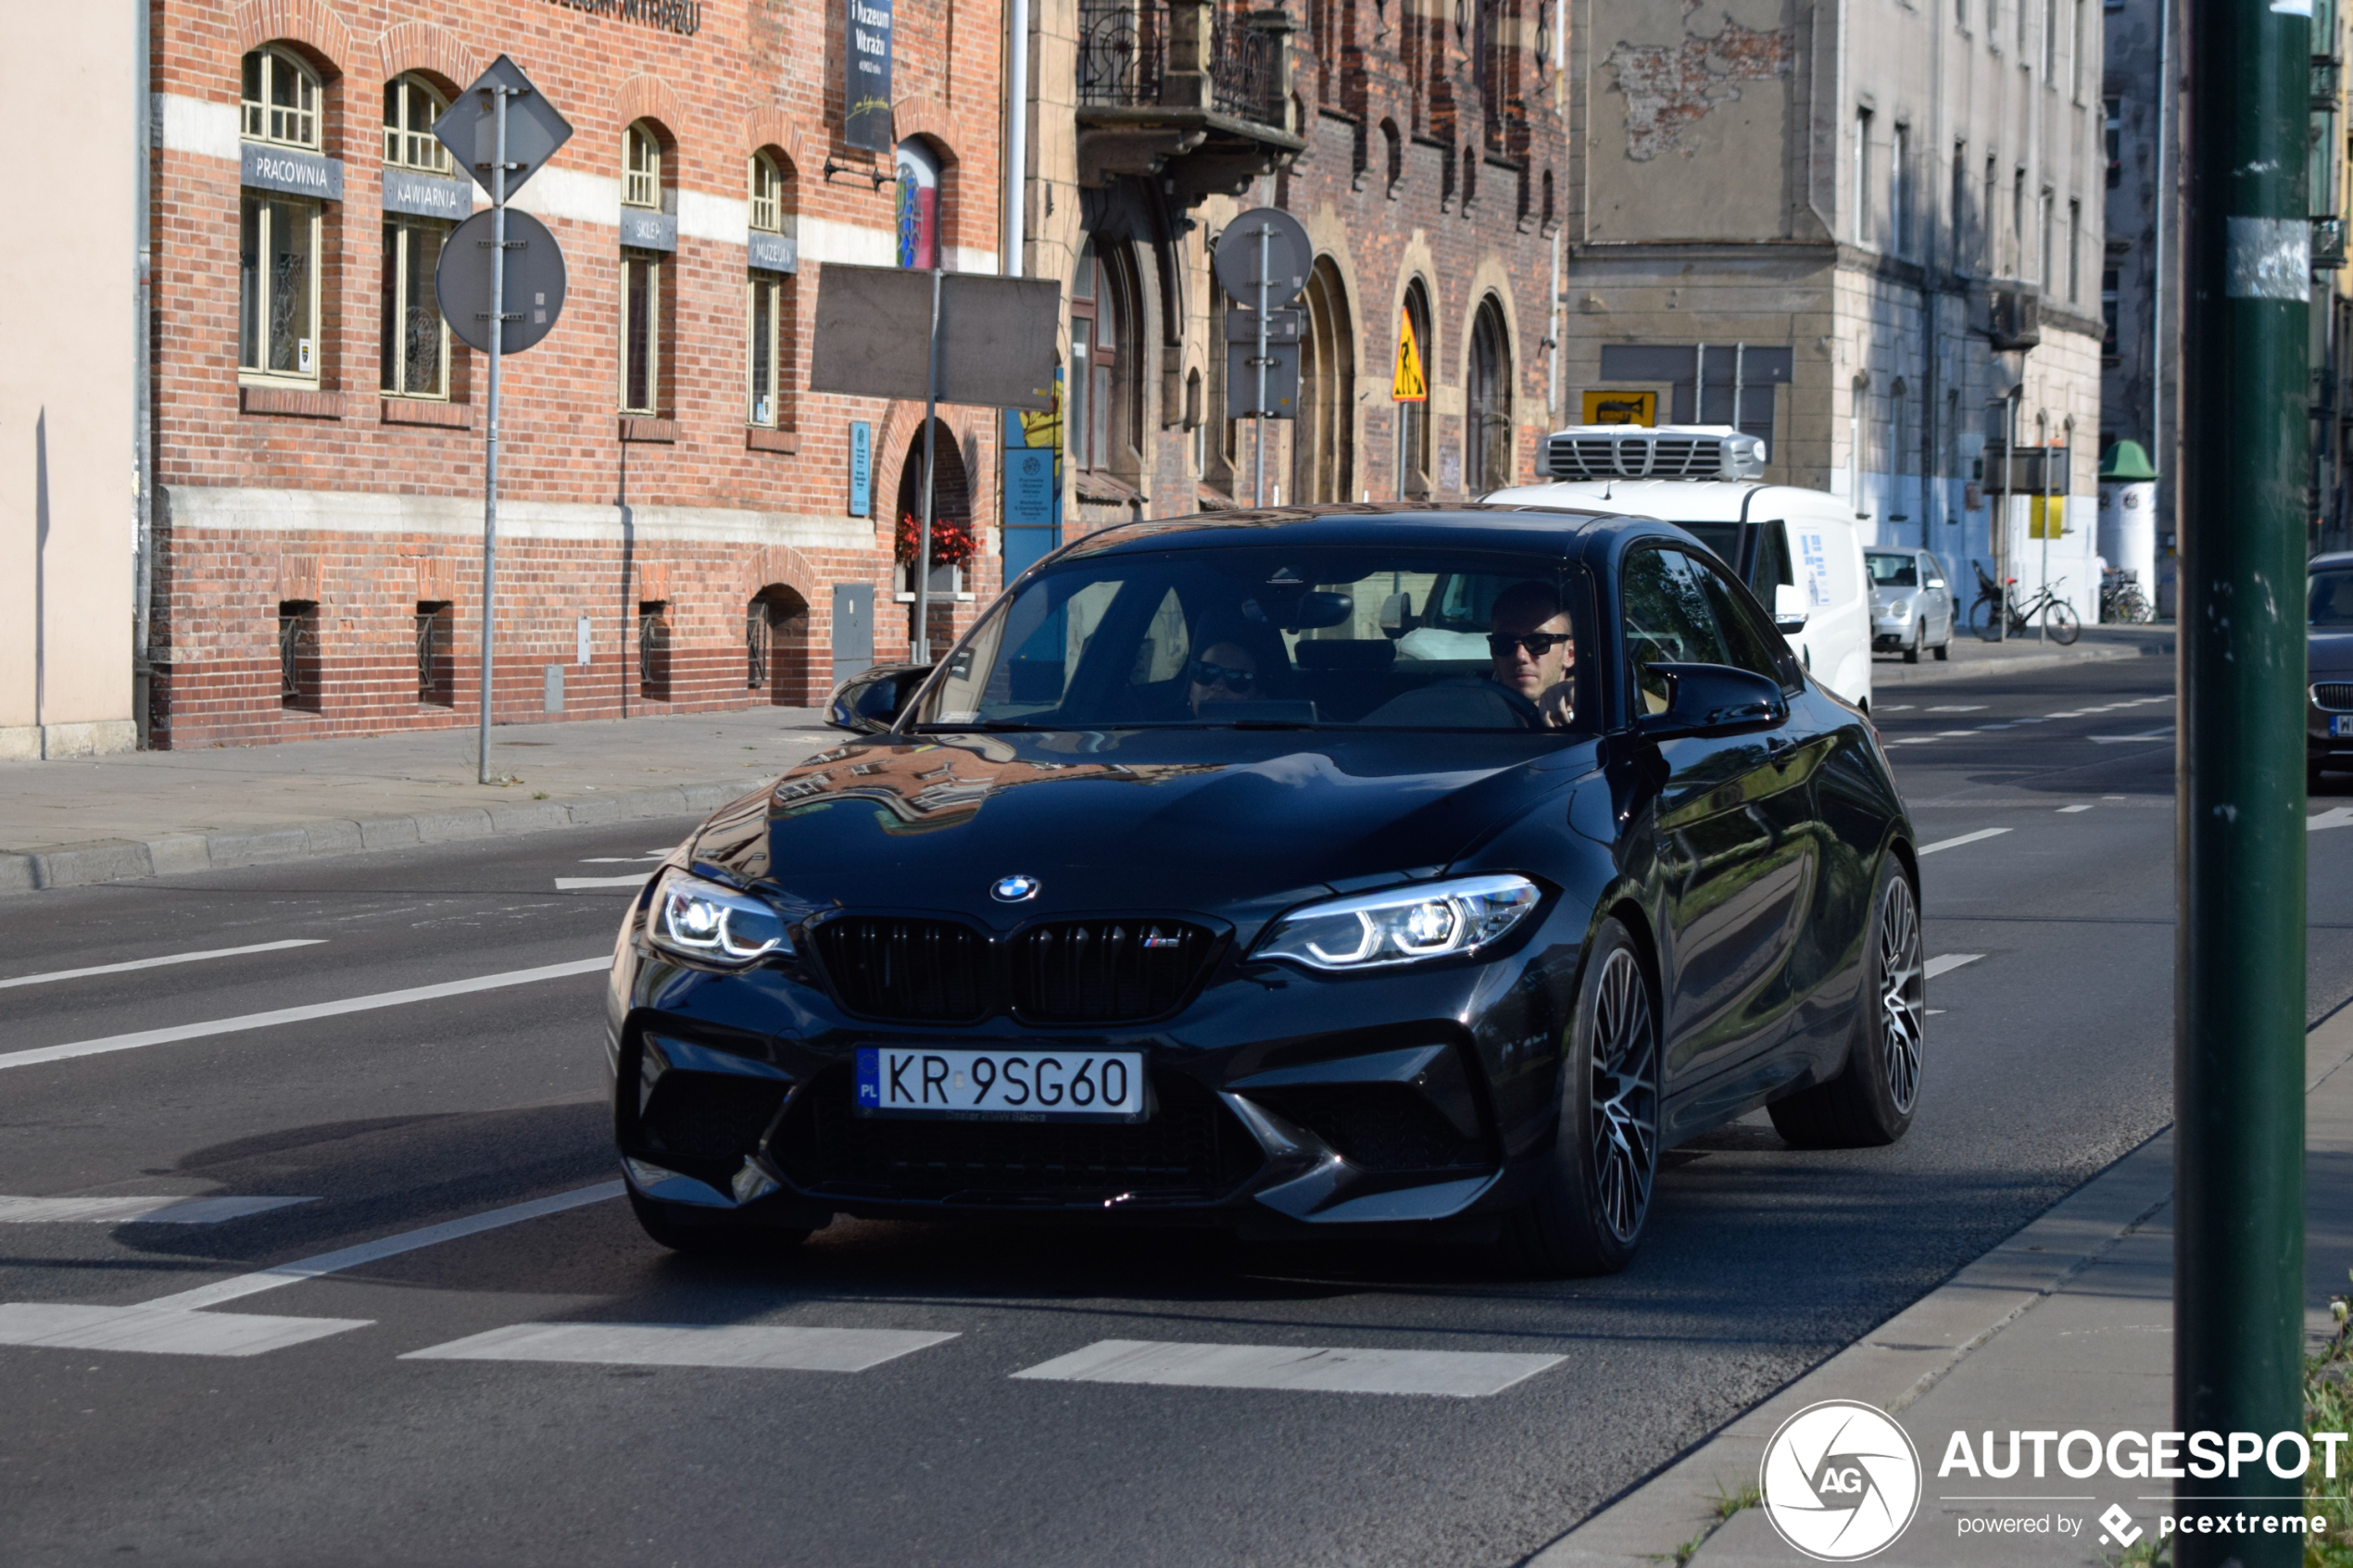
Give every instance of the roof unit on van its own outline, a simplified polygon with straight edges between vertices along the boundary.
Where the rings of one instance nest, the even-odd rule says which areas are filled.
[[[1544,445],[1545,470],[1551,478],[1565,481],[1623,479],[1738,480],[1760,476],[1765,465],[1765,442],[1728,426],[1672,426],[1653,428],[1621,425],[1592,425],[1563,429],[1547,437]]]

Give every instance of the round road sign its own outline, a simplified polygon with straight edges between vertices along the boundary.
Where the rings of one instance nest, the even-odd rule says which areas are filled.
[[[1289,213],[1268,207],[1243,212],[1224,229],[1215,246],[1214,265],[1216,277],[1231,299],[1248,308],[1258,308],[1262,249],[1265,258],[1267,289],[1265,304],[1270,309],[1287,305],[1302,290],[1314,258],[1314,247],[1302,223]]]
[[[506,212],[508,245],[505,277],[505,316],[500,346],[502,354],[515,355],[535,346],[551,331],[562,309],[568,286],[565,262],[555,238],[538,220],[510,206]],[[435,285],[438,306],[452,332],[472,347],[486,353],[490,344],[493,210],[484,209],[463,220],[446,239],[436,269]]]

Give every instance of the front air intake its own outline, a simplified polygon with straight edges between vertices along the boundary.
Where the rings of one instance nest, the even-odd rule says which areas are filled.
[[[1545,470],[1552,479],[1568,481],[1665,479],[1684,480],[1730,480],[1752,478],[1762,473],[1766,458],[1764,441],[1727,426],[1660,427],[1608,425],[1574,427],[1552,433],[1544,443]]]

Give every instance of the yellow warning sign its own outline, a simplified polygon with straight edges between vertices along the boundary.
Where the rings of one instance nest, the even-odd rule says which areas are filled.
[[[2063,496],[2038,495],[2031,497],[2029,537],[2036,539],[2056,539],[2063,537],[2066,532],[2064,524],[2065,500]]]
[[[1630,391],[1588,391],[1583,394],[1583,423],[1590,425],[1621,424],[1651,427],[1656,424],[1656,393]]]
[[[1393,400],[1400,402],[1427,402],[1428,385],[1418,345],[1415,335],[1411,313],[1401,309],[1400,329],[1392,390]]]

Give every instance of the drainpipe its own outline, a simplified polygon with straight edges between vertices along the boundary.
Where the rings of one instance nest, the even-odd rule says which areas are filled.
[[[154,531],[151,355],[151,186],[150,146],[154,119],[151,94],[150,16],[148,0],[131,0],[134,22],[133,65],[134,159],[133,419],[134,496],[136,538],[133,583],[132,721],[142,749],[150,744],[152,605]]]
[[[1008,277],[1025,276],[1026,167],[1027,125],[1029,0],[1010,0],[1006,122],[1002,167],[1006,192],[1001,271]]]

